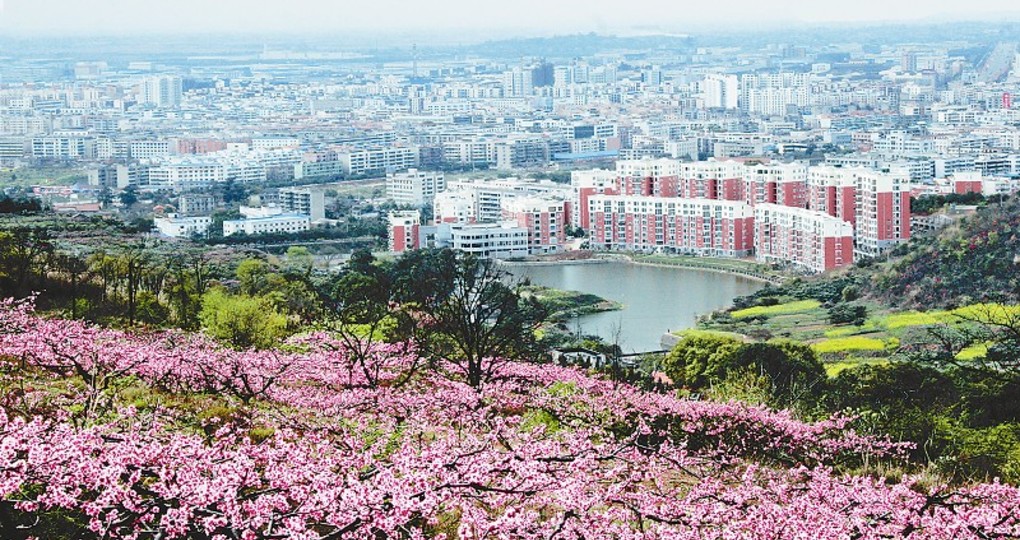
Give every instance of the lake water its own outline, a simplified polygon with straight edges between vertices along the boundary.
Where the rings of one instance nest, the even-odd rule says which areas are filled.
[[[598,335],[610,342],[615,341],[615,334],[619,333],[621,348],[626,352],[641,352],[661,349],[659,338],[668,331],[694,327],[697,316],[730,306],[735,297],[751,294],[764,286],[761,282],[730,274],[681,268],[648,266],[619,262],[607,262],[596,264],[529,265],[508,265],[504,267],[518,277],[529,278],[533,284],[594,294],[623,304],[625,309],[582,316],[568,325],[573,332],[579,322],[583,333]]]

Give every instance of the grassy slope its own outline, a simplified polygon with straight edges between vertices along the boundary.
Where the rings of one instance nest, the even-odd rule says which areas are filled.
[[[1020,203],[1012,202],[1003,207],[988,208],[934,237],[916,239],[888,260],[806,280],[807,285],[781,287],[772,295],[780,303],[773,305],[755,305],[706,318],[699,323],[700,329],[741,334],[755,338],[782,337],[810,343],[833,374],[858,363],[883,363],[895,356],[899,346],[925,339],[928,328],[941,324],[958,324],[975,310],[992,309],[1020,309],[1015,307],[1002,308],[997,302],[1010,306],[1020,302],[1020,265],[1013,260],[1020,252]],[[862,325],[830,323],[827,305],[815,298],[806,298],[797,290],[822,288],[826,283],[835,283],[855,282],[865,295],[853,302],[867,308],[867,316]],[[984,347],[976,346],[961,352],[960,359],[971,359],[984,354]]]
[[[890,305],[917,309],[950,308],[975,302],[997,302],[1013,304],[1020,302],[1020,203],[1019,196],[1001,206],[994,205],[983,209],[935,237],[915,239],[911,242],[909,251],[898,258],[870,269],[864,275],[869,278],[869,293]]]
[[[87,175],[83,169],[72,167],[22,167],[24,168],[12,169],[6,168],[0,169],[0,187],[43,185],[49,186],[70,185],[81,182],[87,181]]]

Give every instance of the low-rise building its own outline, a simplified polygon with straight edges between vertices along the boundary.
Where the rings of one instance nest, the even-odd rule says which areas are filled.
[[[197,235],[201,236],[207,234],[212,222],[212,218],[207,216],[182,216],[178,214],[169,214],[164,217],[158,217],[154,219],[154,225],[158,232],[162,235],[175,238],[189,238]]]
[[[389,251],[399,253],[424,247],[449,248],[482,257],[501,259],[527,256],[531,253],[529,243],[529,232],[527,228],[517,226],[514,222],[492,223],[442,223],[435,225],[421,225],[419,210],[391,212],[388,217],[389,225]]]
[[[309,230],[311,226],[311,220],[309,216],[296,214],[279,214],[262,217],[247,218],[240,220],[228,220],[223,222],[223,233],[225,237],[240,233],[251,235],[278,233],[295,233]]]
[[[214,196],[209,194],[195,193],[190,194],[183,194],[179,197],[177,206],[178,214],[184,216],[201,216],[211,214],[216,208],[216,200]]]
[[[444,224],[439,226],[437,237],[441,247],[445,246],[465,253],[469,253],[484,258],[505,259],[509,258],[524,257],[530,255],[529,242],[529,231],[525,228],[511,222],[495,224],[487,223],[463,224]]]
[[[389,172],[405,170],[419,166],[419,147],[386,147],[384,148],[365,149],[337,155],[343,174],[354,176],[372,174],[385,174]]]

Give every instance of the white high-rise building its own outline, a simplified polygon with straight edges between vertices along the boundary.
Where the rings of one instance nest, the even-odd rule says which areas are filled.
[[[713,108],[736,109],[738,106],[739,90],[738,80],[736,75],[715,74],[708,74],[702,82],[702,96],[704,100],[706,108]]]
[[[559,88],[567,87],[574,83],[574,70],[572,66],[556,66],[554,69],[554,79],[553,86]]]
[[[504,95],[508,97],[522,97],[531,95],[533,88],[533,78],[531,70],[529,70],[518,67],[504,73],[503,77]]]
[[[392,173],[388,175],[386,189],[388,198],[399,204],[419,207],[432,203],[438,193],[445,191],[446,187],[446,180],[443,172],[420,171],[416,169],[411,169],[402,173]]]
[[[180,77],[174,76],[156,76],[144,79],[141,90],[141,102],[147,104],[162,108],[171,108],[180,106],[182,97],[182,81]]]

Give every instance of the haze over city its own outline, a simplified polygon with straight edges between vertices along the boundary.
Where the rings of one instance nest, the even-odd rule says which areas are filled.
[[[472,0],[434,0],[411,2],[403,0],[350,1],[310,0],[224,0],[213,2],[202,0],[6,0],[0,15],[0,29],[18,34],[42,33],[109,34],[227,32],[280,32],[284,33],[393,31],[434,32],[455,29],[526,35],[581,32],[631,32],[640,31],[681,32],[709,27],[757,27],[789,24],[977,20],[1016,20],[1020,10],[1012,0],[946,1],[925,2],[923,6],[908,0],[865,0],[854,2],[809,2],[800,0],[705,2],[684,1],[638,0],[624,3],[614,0],[518,0],[511,2],[483,2]]]

